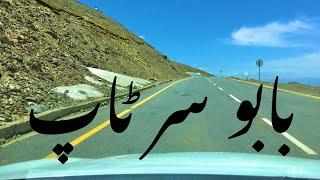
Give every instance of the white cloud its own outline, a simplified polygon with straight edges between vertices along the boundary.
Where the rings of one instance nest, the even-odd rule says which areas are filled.
[[[275,73],[280,75],[296,77],[305,77],[320,78],[320,71],[319,73],[320,65],[320,51],[315,52],[301,55],[297,57],[294,57],[282,59],[278,59],[267,61],[266,61],[264,65],[266,67],[263,67],[265,72],[270,72]]]
[[[138,36],[140,37],[138,38],[145,39],[145,37],[141,35]]]
[[[286,23],[272,22],[267,24],[263,26],[251,27],[242,27],[236,31],[231,34],[233,44],[244,45],[269,46],[270,47],[286,47],[297,46],[300,44],[287,40],[288,36],[297,35],[303,33],[308,30],[313,29],[313,26],[310,24],[299,20],[296,20]]]

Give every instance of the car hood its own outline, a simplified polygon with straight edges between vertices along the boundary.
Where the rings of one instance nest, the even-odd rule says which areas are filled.
[[[226,175],[270,176],[283,177],[308,178],[320,178],[320,161],[316,160],[288,157],[242,153],[208,152],[185,152],[183,153],[172,153],[150,154],[142,160],[138,159],[141,154],[132,154],[99,159],[70,158],[65,164],[61,164],[57,159],[49,159],[37,160],[13,164],[0,167],[0,179],[51,177],[79,176],[92,175],[138,174],[203,174]]]

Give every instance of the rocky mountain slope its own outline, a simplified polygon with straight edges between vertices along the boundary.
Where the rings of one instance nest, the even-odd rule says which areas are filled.
[[[18,120],[27,115],[31,105],[37,105],[40,112],[60,106],[70,105],[77,102],[69,98],[64,94],[59,94],[53,91],[54,87],[81,84],[87,84],[95,86],[107,95],[109,90],[105,86],[94,84],[86,80],[84,76],[92,76],[87,67],[98,68],[130,76],[161,81],[161,80],[174,79],[187,76],[186,71],[201,72],[201,71],[169,60],[166,56],[158,52],[154,48],[113,20],[105,16],[96,10],[87,7],[71,0],[66,1],[62,0],[0,0],[0,102],[0,123]]]

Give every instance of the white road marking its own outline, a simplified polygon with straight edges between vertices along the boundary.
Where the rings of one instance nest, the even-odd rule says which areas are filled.
[[[317,155],[317,153],[310,148],[308,147],[300,141],[288,133],[286,132],[285,132],[281,133],[281,134],[297,146],[307,153],[307,154],[312,155]],[[272,122],[266,118],[262,118],[262,120],[272,127]],[[228,95],[236,101],[240,103],[241,101],[237,98],[231,94]],[[213,85],[217,85],[216,84],[209,80],[210,83],[213,83]],[[217,88],[222,91],[224,90],[220,87]]]
[[[317,155],[317,153],[305,145],[300,141],[293,137],[293,136],[286,132],[282,132],[284,133],[280,133],[289,140],[300,148],[308,154],[311,155]],[[272,127],[272,122],[266,118],[262,118],[262,120]]]
[[[228,95],[236,101],[240,103],[241,101],[237,98],[231,94]]]
[[[217,85],[212,81],[208,79],[207,80],[215,86]]]

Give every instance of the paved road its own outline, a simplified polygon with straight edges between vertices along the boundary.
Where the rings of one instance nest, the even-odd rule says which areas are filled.
[[[228,138],[247,124],[236,119],[236,113],[241,101],[249,100],[256,104],[256,94],[258,87],[256,86],[222,78],[214,78],[195,77],[173,84],[165,84],[143,92],[138,102],[133,105],[122,105],[120,101],[116,105],[116,111],[125,117],[130,111],[132,115],[132,120],[125,132],[118,134],[114,132],[108,124],[109,114],[109,107],[105,106],[100,108],[94,121],[83,129],[68,134],[56,135],[28,134],[29,136],[0,149],[0,165],[50,157],[56,158],[50,150],[58,143],[70,142],[76,147],[68,157],[95,158],[100,158],[126,154],[143,153],[150,144],[164,122],[170,114],[178,110],[186,109],[194,102],[201,102],[206,95],[209,100],[203,112],[196,114],[191,113],[183,123],[171,126],[164,134],[150,153],[201,151],[226,152],[258,153],[251,147],[258,139],[264,143],[264,147],[259,153],[281,156],[277,149],[283,144],[288,145],[291,150],[287,156],[292,156],[306,158],[319,159],[320,147],[320,104],[319,100],[278,91],[278,112],[280,117],[288,117],[292,111],[294,115],[294,120],[287,132],[282,134],[276,133],[268,123],[271,119],[271,104],[272,90],[264,88],[260,109],[248,133],[230,140]]]

